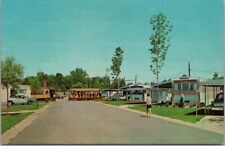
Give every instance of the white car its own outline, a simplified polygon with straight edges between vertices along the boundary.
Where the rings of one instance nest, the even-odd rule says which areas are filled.
[[[125,96],[119,96],[118,99],[121,100],[126,100],[128,98]]]
[[[8,105],[10,106],[14,104],[29,104],[28,100],[22,98],[18,98],[15,96],[11,96],[8,100]]]

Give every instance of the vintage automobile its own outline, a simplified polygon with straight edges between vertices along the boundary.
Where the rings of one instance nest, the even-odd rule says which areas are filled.
[[[33,102],[37,102],[37,99],[30,97],[25,96],[27,95],[21,94],[18,94],[14,95],[18,98],[20,98],[24,99],[28,101],[28,104],[32,104]]]
[[[219,93],[216,95],[216,99],[215,97],[214,101],[211,102],[211,110],[222,110],[223,112],[224,108],[224,93]]]
[[[28,100],[26,99],[20,98],[14,95],[12,96],[10,96],[8,100],[8,103],[6,103],[10,106],[14,104],[29,104]]]

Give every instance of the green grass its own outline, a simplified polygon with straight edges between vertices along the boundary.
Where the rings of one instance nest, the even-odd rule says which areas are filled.
[[[115,100],[116,101],[108,100],[103,100],[102,103],[108,104],[116,106],[119,106],[127,104],[127,101]]]
[[[200,120],[200,119],[204,117],[204,115],[197,115],[197,117],[193,114],[194,115],[189,115],[187,114],[195,112],[195,109],[193,108],[183,108],[171,107],[167,107],[153,106],[152,109],[152,113],[155,114],[176,119],[189,122],[194,123],[195,123]],[[134,106],[132,107],[128,107],[131,109],[137,110],[145,112],[146,111],[145,106]]]
[[[1,119],[1,125],[2,123],[1,128],[2,128],[1,133],[5,133],[4,132],[12,127],[24,119],[31,114],[33,113],[31,112],[27,113],[18,114],[10,115],[3,115]]]
[[[8,106],[8,111],[10,112],[24,110],[36,110],[37,108],[37,103],[35,103],[37,102],[33,103],[29,105],[16,105]],[[41,101],[42,102],[38,102],[38,109],[39,109],[46,105],[47,104],[49,103],[45,102]],[[5,106],[3,109],[2,107],[2,112],[6,112],[7,110],[7,109]]]

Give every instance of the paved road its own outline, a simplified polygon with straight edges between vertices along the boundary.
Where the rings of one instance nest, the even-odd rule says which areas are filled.
[[[194,128],[176,124],[156,118],[146,118],[139,114],[124,110],[104,105],[89,101],[74,101],[58,100],[50,106],[44,113],[40,114],[38,118],[29,126],[22,131],[18,136],[9,143],[12,144],[223,144],[223,135]]]

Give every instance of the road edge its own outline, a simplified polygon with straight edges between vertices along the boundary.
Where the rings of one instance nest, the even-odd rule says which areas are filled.
[[[196,128],[203,130],[204,130],[208,131],[213,132],[224,135],[224,130],[223,132],[221,131],[217,131],[213,129],[206,127],[201,127],[195,124],[198,124],[196,122],[194,125],[194,123],[187,122],[175,119],[174,119],[167,117],[162,116],[154,114],[151,114],[152,117],[160,119],[171,122],[182,125]],[[108,106],[113,107],[119,109],[121,109],[136,113],[144,115],[143,114],[145,115],[145,112],[135,110],[127,108],[127,107],[120,106],[116,106],[108,104],[107,104],[100,102],[93,101],[93,102]]]
[[[2,134],[1,135],[1,144],[7,144],[11,141],[10,140],[14,138],[28,126],[37,118],[39,114],[43,113],[53,102],[52,102],[48,104],[47,105],[40,109],[35,111],[30,115],[23,120],[18,123],[12,127]]]

